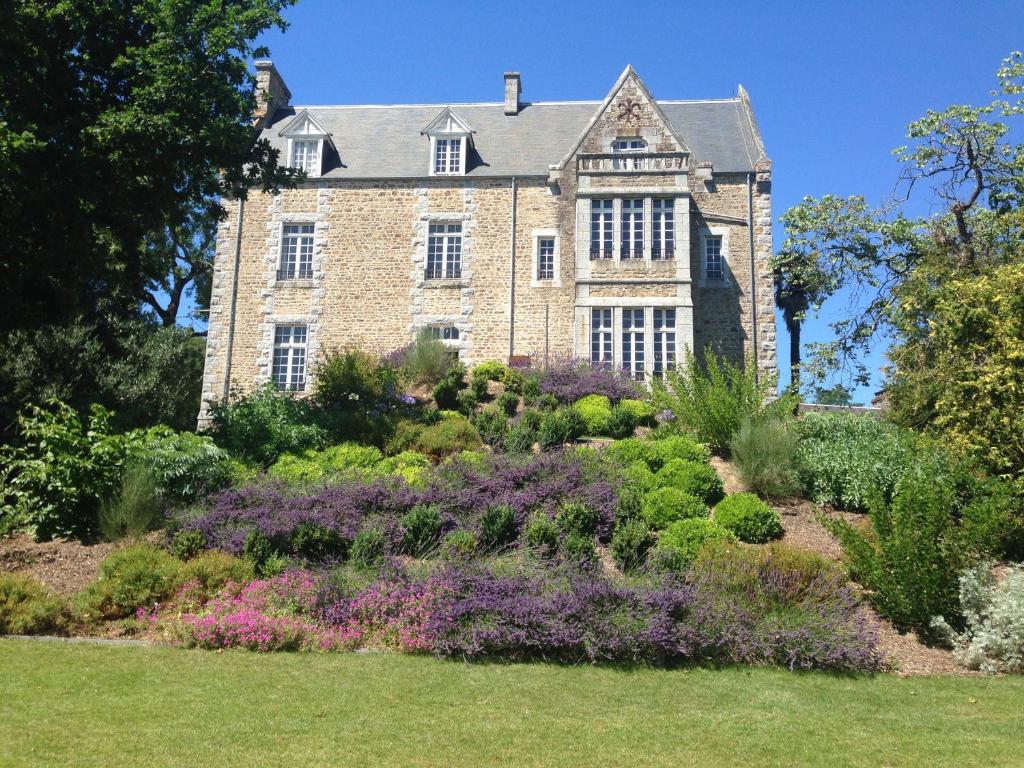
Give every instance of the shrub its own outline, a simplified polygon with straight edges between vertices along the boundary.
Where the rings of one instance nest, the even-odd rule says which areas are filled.
[[[315,403],[326,410],[357,411],[386,408],[394,402],[397,389],[397,373],[390,365],[383,363],[376,357],[357,349],[342,351],[330,351],[317,363],[314,392]]]
[[[474,416],[473,422],[485,443],[492,446],[497,446],[502,443],[507,429],[508,418],[500,409],[494,406],[487,406]]]
[[[359,532],[353,540],[350,552],[352,563],[360,567],[368,568],[378,566],[383,559],[386,552],[386,538],[384,532],[378,528],[371,528]]]
[[[774,382],[765,376],[760,382],[754,360],[748,360],[746,368],[740,368],[725,358],[719,358],[709,347],[704,354],[704,365],[700,365],[692,354],[688,354],[685,365],[675,371],[667,372],[664,379],[653,381],[653,401],[655,408],[668,410],[674,415],[673,428],[689,431],[700,441],[707,444],[715,454],[727,456],[731,441],[744,419],[774,414],[779,415],[791,412],[794,405],[792,398],[788,396],[769,402],[769,398],[774,392]]]
[[[306,400],[278,390],[273,384],[268,384],[229,402],[211,404],[211,422],[210,433],[215,443],[236,456],[254,461],[263,466],[269,466],[282,453],[300,453],[308,449],[322,447],[327,441],[326,431],[316,423],[316,413],[311,403]]]
[[[500,362],[491,360],[479,363],[473,368],[472,373],[473,378],[486,382],[491,381],[503,381],[511,370],[508,366]]]
[[[992,561],[984,561],[962,572],[959,578],[959,599],[964,618],[965,631],[957,632],[940,616],[932,620],[932,630],[952,643],[956,660],[965,667],[991,674],[1024,674],[1024,568],[1013,566],[1000,582],[995,578]]]
[[[768,498],[780,498],[794,495],[799,487],[796,464],[798,440],[795,432],[787,422],[779,419],[745,419],[730,444],[731,453],[741,481],[749,491]]]
[[[706,502],[685,491],[671,487],[662,487],[650,491],[644,496],[642,508],[644,517],[652,528],[660,530],[679,520],[697,517],[706,517],[709,511]]]
[[[611,405],[608,396],[594,394],[585,396],[573,404],[573,408],[579,414],[585,425],[585,434],[591,436],[603,435],[607,433],[608,428],[611,417]]]
[[[496,403],[498,407],[506,416],[511,417],[515,415],[517,411],[519,403],[519,396],[511,392],[507,391],[498,396]]]
[[[506,433],[502,443],[502,448],[509,453],[528,453],[532,451],[534,443],[537,441],[537,430],[532,427],[528,420],[524,419],[519,419]]]
[[[710,453],[706,447],[688,437],[680,435],[675,435],[664,438],[654,439],[627,438],[609,445],[606,450],[611,457],[625,464],[642,461],[655,473],[667,462],[676,459],[706,463],[710,457]]]
[[[546,411],[542,416],[538,432],[538,441],[542,450],[545,450],[558,447],[570,441],[571,424],[565,409]]]
[[[479,448],[482,443],[479,433],[469,420],[460,415],[450,418],[445,418],[434,424],[424,427],[419,433],[413,445],[414,449],[435,458],[442,458],[462,452]]]
[[[32,577],[15,574],[0,574],[0,635],[8,634],[23,635],[48,634],[62,634],[66,631],[69,620],[69,611],[66,602]]]
[[[560,549],[563,558],[566,562],[578,565],[586,565],[596,561],[597,555],[593,536],[588,536],[577,532],[573,532],[563,538]]]
[[[139,609],[149,607],[171,596],[177,584],[182,563],[162,549],[143,543],[116,550],[101,562],[99,579],[89,585],[82,595],[84,606],[90,613],[94,611],[103,618],[116,619],[129,617]]]
[[[443,344],[440,340],[431,338],[429,329],[422,329],[416,339],[399,357],[401,367],[405,376],[412,382],[427,385],[436,385],[446,377],[456,358],[455,352]]]
[[[542,512],[537,511],[533,514],[524,529],[524,539],[527,546],[542,556],[551,557],[557,551],[558,543],[558,528],[555,522]]]
[[[644,491],[637,487],[626,484],[619,492],[615,504],[615,519],[617,525],[629,520],[640,518],[643,514],[643,507]]]
[[[623,439],[632,436],[637,426],[637,421],[635,415],[628,409],[616,405],[611,409],[611,413],[606,428],[606,434],[615,439]]]
[[[634,518],[628,520],[617,526],[610,544],[612,555],[617,565],[623,572],[630,573],[642,566],[645,561],[648,552],[654,544],[656,540],[649,526],[644,520]]]
[[[733,534],[713,520],[695,517],[676,521],[667,527],[658,540],[657,549],[666,549],[678,559],[677,563],[688,565],[696,559],[703,548],[710,544],[726,543],[735,540]]]
[[[145,466],[135,465],[126,470],[119,492],[111,499],[104,500],[101,504],[99,518],[100,530],[107,541],[115,542],[125,538],[139,538],[152,527],[160,512],[160,503],[157,493],[157,485],[152,473]]]
[[[808,413],[796,424],[800,439],[797,453],[802,484],[809,497],[817,503],[855,511],[867,510],[871,493],[877,491],[886,499],[890,499],[898,481],[913,459],[913,435],[874,417],[834,413],[828,414]]]
[[[216,446],[210,437],[187,432],[177,433],[166,427],[158,426],[149,429],[138,438],[141,442],[138,461],[146,465],[152,473],[162,497],[173,502],[192,502],[206,494],[225,488],[231,483],[232,471],[229,454],[224,450]]]
[[[721,480],[713,468],[706,464],[680,459],[671,459],[656,473],[655,478],[658,487],[672,487],[690,494],[702,500],[709,506],[715,504],[724,497],[724,486]]]
[[[199,587],[198,597],[204,601],[215,595],[229,583],[242,586],[253,580],[255,574],[252,563],[219,551],[208,551],[197,556],[182,565],[176,575],[176,589],[191,582]]]
[[[383,455],[379,449],[354,443],[345,443],[318,451],[308,450],[300,455],[283,454],[268,470],[269,475],[290,485],[303,485],[328,479],[369,473],[383,461]]]
[[[654,406],[645,400],[627,398],[620,401],[619,407],[627,411],[632,415],[639,426],[653,427],[656,425],[656,412]]]
[[[742,542],[754,544],[762,544],[782,537],[784,532],[778,513],[752,493],[739,493],[728,496],[714,507],[714,521],[732,533]]]
[[[430,505],[420,504],[415,506],[401,518],[401,524],[403,531],[403,548],[405,552],[414,556],[422,556],[437,544],[441,534],[442,522],[437,508]]]
[[[259,529],[252,529],[246,536],[243,548],[243,555],[253,566],[256,573],[262,577],[269,577],[279,568],[281,555],[265,533]]]
[[[517,534],[515,517],[511,509],[506,505],[500,505],[487,508],[481,517],[481,543],[484,548],[491,550],[499,549],[509,544],[515,540]]]
[[[653,489],[657,486],[655,475],[649,468],[647,464],[641,461],[635,461],[626,467],[623,474],[623,481],[626,486],[645,492]]]
[[[589,361],[569,358],[557,360],[538,374],[540,393],[553,395],[562,403],[573,403],[589,395],[598,395],[606,397],[613,402],[635,397],[638,391],[635,381],[619,371],[591,365]]]
[[[472,559],[476,553],[476,539],[471,531],[460,529],[448,533],[442,540],[440,554],[443,560],[454,562]]]
[[[574,534],[585,537],[593,537],[597,532],[597,527],[600,519],[598,512],[582,502],[568,500],[562,502],[555,516],[555,523],[560,532],[565,536],[570,536]]]
[[[182,560],[188,560],[194,557],[207,548],[207,544],[202,531],[194,530],[181,530],[176,532],[172,539],[172,550],[175,556]]]
[[[349,542],[340,533],[325,526],[310,522],[303,522],[296,527],[292,535],[292,548],[295,554],[310,561],[319,562],[329,559],[341,558],[345,555]]]
[[[453,361],[444,376],[433,389],[432,394],[438,409],[454,410],[459,407],[459,393],[465,389],[465,367],[461,362]]]

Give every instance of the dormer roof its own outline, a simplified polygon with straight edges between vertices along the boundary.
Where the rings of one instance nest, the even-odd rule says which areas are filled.
[[[428,125],[421,130],[421,135],[436,136],[450,135],[465,136],[475,133],[465,121],[449,107],[446,106]]]

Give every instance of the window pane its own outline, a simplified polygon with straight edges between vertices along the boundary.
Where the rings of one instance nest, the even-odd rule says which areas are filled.
[[[720,282],[724,280],[724,266],[721,249],[722,247],[722,236],[707,236],[704,241],[705,247],[705,276],[708,281],[715,282]]]
[[[555,241],[553,238],[540,238],[538,241],[538,270],[537,275],[538,279],[554,279],[554,263]]]

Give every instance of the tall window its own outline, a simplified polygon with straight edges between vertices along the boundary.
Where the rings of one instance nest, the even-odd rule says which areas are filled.
[[[461,224],[431,224],[429,228],[427,259],[425,275],[426,279],[455,278],[461,278],[461,255],[462,247]]]
[[[591,203],[591,259],[612,258],[613,254],[613,201],[609,199],[593,199]]]
[[[646,150],[647,146],[646,141],[641,138],[618,138],[613,141],[612,146],[613,152],[634,152]]]
[[[670,309],[654,308],[653,313],[653,343],[654,347],[653,364],[653,374],[655,378],[661,378],[665,372],[675,370],[676,360],[676,309]]]
[[[623,199],[622,204],[621,250],[620,256],[623,259],[642,259],[644,255],[643,232],[643,199]]]
[[[645,354],[644,343],[644,308],[623,308],[622,313],[622,366],[624,371],[634,378],[640,380],[644,377]]]
[[[722,250],[722,236],[718,235],[709,235],[704,237],[704,275],[707,282],[724,282],[725,276],[725,271]]]
[[[674,201],[670,199],[653,199],[653,212],[652,233],[653,237],[652,250],[652,259],[672,259],[674,255]]]
[[[278,280],[301,279],[310,279],[313,274],[313,258],[314,224],[288,224],[283,226],[279,266],[277,276]]]
[[[444,341],[458,341],[460,338],[460,330],[453,326],[431,326],[426,328],[426,336],[429,338]]]
[[[538,238],[537,245],[538,262],[537,267],[537,279],[542,280],[549,280],[554,278],[555,274],[555,238]]]
[[[319,140],[293,140],[291,144],[291,152],[290,165],[291,167],[303,170],[310,175],[319,175]]]
[[[591,314],[591,364],[610,369],[612,363],[613,343],[612,312],[610,308],[599,309],[594,308]]]
[[[306,325],[280,325],[275,328],[272,368],[272,378],[278,389],[284,390],[301,391],[305,389],[307,330]]]
[[[461,158],[462,152],[462,140],[458,138],[450,139],[435,139],[434,172],[437,175],[461,174],[462,170]]]

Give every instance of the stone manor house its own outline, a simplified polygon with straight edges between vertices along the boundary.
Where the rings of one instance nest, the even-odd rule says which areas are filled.
[[[266,101],[255,118],[259,135],[280,150],[282,161],[307,171],[297,189],[224,201],[228,214],[218,233],[203,390],[204,404],[270,380],[290,391],[309,388],[320,352],[352,346],[384,355],[410,342],[423,329],[457,350],[468,366],[488,359],[536,363],[571,355],[627,371],[640,380],[660,376],[690,349],[699,353],[708,345],[742,363],[753,358],[762,372],[775,371],[776,349],[772,270],[771,170],[746,91],[741,86],[735,99],[656,101],[636,72],[628,66],[602,101],[524,102],[519,73],[505,72],[503,102],[417,105],[293,106],[289,90],[271,61],[258,61],[256,82]]]

